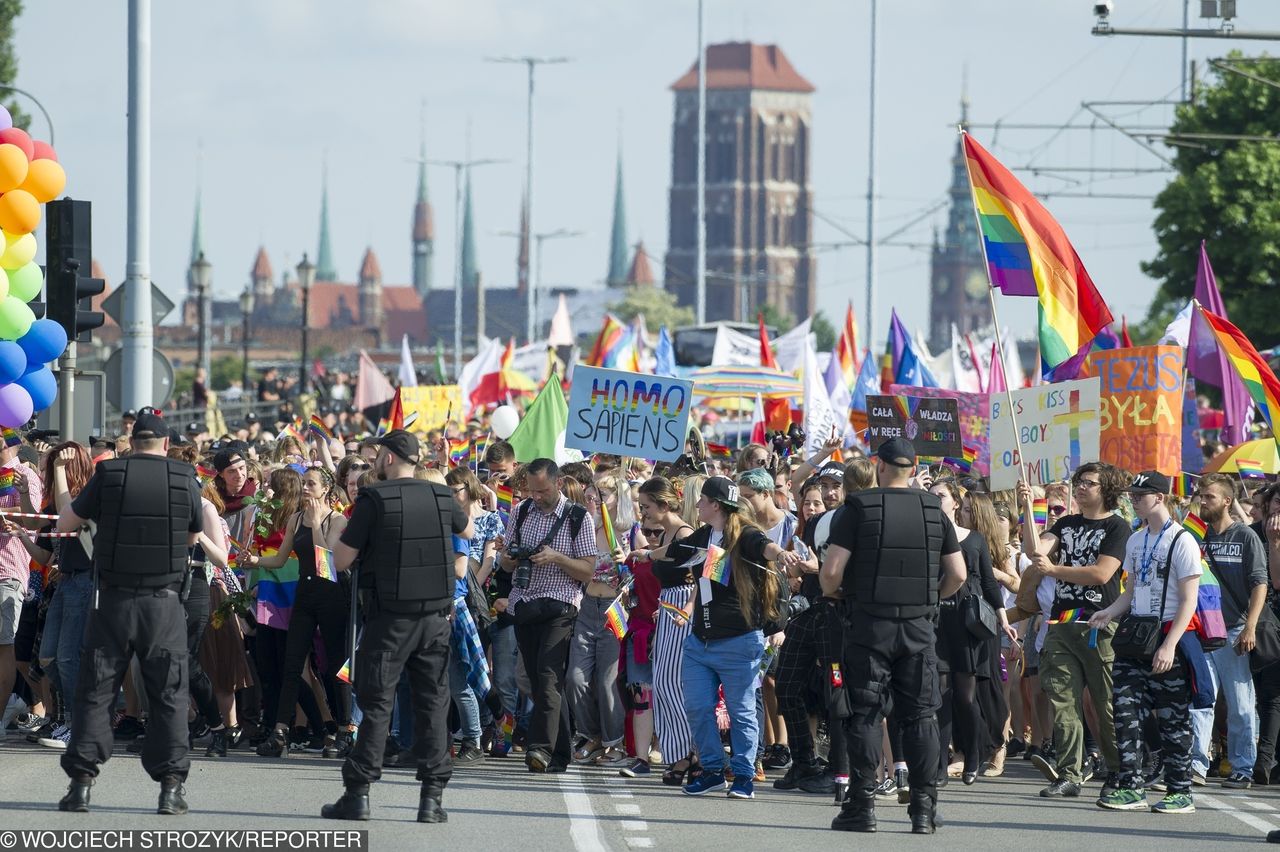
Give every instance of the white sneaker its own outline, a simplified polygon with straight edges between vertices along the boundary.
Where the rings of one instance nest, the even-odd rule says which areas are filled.
[[[70,739],[70,731],[69,726],[65,724],[61,724],[55,728],[49,737],[40,738],[37,743],[42,746],[59,750],[66,750]]]

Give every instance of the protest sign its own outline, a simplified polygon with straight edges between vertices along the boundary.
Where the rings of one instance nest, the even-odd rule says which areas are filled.
[[[982,393],[968,393],[936,388],[928,388],[896,384],[890,386],[892,394],[943,399],[954,399],[956,403],[962,439],[962,443],[977,450],[977,457],[973,465],[973,471],[979,475],[987,475],[990,471],[989,420],[990,415],[988,394]]]
[[[673,461],[683,454],[692,398],[692,381],[578,365],[575,371],[569,399],[569,419],[564,446],[588,452],[600,452],[663,461]]]
[[[442,427],[452,411],[452,416],[457,423],[464,413],[461,390],[458,385],[421,385],[412,387],[401,387],[399,391],[405,423],[412,423],[412,431],[424,432]]]
[[[935,458],[950,457],[957,458],[962,455],[963,449],[957,401],[953,399],[906,396],[886,396],[868,395],[868,430],[867,441],[873,451],[890,438],[903,437],[911,441],[917,455]]]
[[[1127,471],[1157,470],[1167,475],[1177,474],[1182,468],[1183,350],[1175,346],[1145,346],[1094,352],[1086,361],[1082,375],[1099,377],[1101,406],[1099,416],[1101,434],[1100,459]]]
[[[1012,399],[1019,432],[1016,441],[1007,394],[990,394],[991,460],[990,480],[993,491],[1013,488],[1019,478],[1019,466],[1024,465],[1031,483],[1041,485],[1068,479],[1077,466],[1085,462],[1099,460],[1100,444],[1100,421],[1099,382],[1097,378],[1050,384],[1012,391]]]

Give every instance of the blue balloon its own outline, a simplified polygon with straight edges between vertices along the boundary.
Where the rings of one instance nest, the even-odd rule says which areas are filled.
[[[51,405],[57,396],[57,382],[51,370],[47,367],[43,367],[25,374],[17,380],[17,384],[27,391],[31,398],[34,412],[43,411]]]
[[[10,341],[0,341],[0,385],[12,383],[28,370],[28,355],[17,343]]]
[[[55,360],[60,356],[66,348],[68,341],[66,332],[58,322],[46,318],[35,321],[25,335],[16,342],[26,353],[28,362],[32,365],[43,365]]]

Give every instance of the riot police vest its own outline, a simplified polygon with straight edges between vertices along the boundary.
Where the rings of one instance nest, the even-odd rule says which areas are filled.
[[[139,455],[100,462],[95,475],[101,478],[99,515],[94,543],[94,556],[101,581],[108,586],[153,588],[179,583],[188,569],[188,551],[187,542],[192,515],[196,508],[193,504],[194,471],[191,465],[162,457]]]
[[[453,569],[452,516],[457,507],[451,492],[446,486],[413,479],[400,479],[371,485],[362,490],[373,500],[376,510],[371,546],[361,557],[362,586],[372,578],[380,607],[394,614],[418,614],[441,609],[452,599],[456,582]]]
[[[938,605],[938,581],[943,535],[943,516],[938,498],[926,492],[903,488],[876,488],[855,493],[849,498],[858,514],[859,520],[853,552],[846,567],[842,584],[844,595],[864,611],[878,617],[900,619],[915,618],[929,614]]]

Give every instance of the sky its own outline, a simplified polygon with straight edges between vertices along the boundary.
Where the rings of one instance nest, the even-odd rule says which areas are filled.
[[[606,274],[617,150],[623,153],[629,238],[660,259],[665,252],[673,103],[669,85],[696,60],[696,0],[467,0],[224,0],[218,3],[153,2],[151,278],[177,302],[184,294],[197,186],[202,190],[206,250],[218,298],[233,298],[245,285],[259,245],[265,245],[277,274],[317,248],[322,161],[328,160],[332,243],[338,276],[353,281],[366,246],[377,252],[386,284],[410,282],[410,234],[423,115],[428,158],[459,159],[469,155],[508,161],[476,170],[473,186],[480,269],[488,286],[510,286],[515,276],[516,230],[525,156],[525,73],[523,66],[486,63],[485,57],[527,54],[571,57],[572,63],[539,69],[535,107],[533,229],[584,231],[583,237],[546,241],[542,280],[549,285],[598,286]],[[1068,189],[1063,180],[1026,171],[1025,166],[1153,170],[1163,165],[1154,155],[1080,110],[1084,101],[1130,101],[1099,109],[1120,123],[1166,125],[1171,107],[1142,105],[1180,95],[1180,39],[1094,36],[1091,3],[1084,0],[882,0],[879,5],[877,233],[887,234],[925,213],[948,189],[962,84],[966,78],[973,133],[1036,191]],[[34,94],[51,114],[69,195],[94,204],[94,251],[114,287],[125,272],[127,3],[29,0],[17,24],[18,86]],[[868,168],[869,0],[705,0],[707,40],[776,43],[817,90],[813,98],[812,179],[816,210],[859,237],[864,233]],[[1071,171],[1085,197],[1047,199],[1116,316],[1143,317],[1156,287],[1138,268],[1155,254],[1151,201],[1169,174]],[[878,251],[876,335],[882,340],[892,306],[910,327],[927,327],[930,229],[945,225],[944,210],[925,217]],[[819,308],[836,317],[852,299],[861,326],[866,297],[865,248],[845,246],[819,253]],[[433,167],[428,177],[436,224],[435,280],[452,281],[454,258],[453,170]],[[1180,26],[1183,0],[1116,0],[1115,26]],[[1280,31],[1280,3],[1241,0],[1237,27]],[[1191,41],[1189,56],[1199,64],[1234,47],[1259,53],[1267,42]],[[1032,327],[1034,301],[1004,299],[1001,322],[1023,333]],[[848,242],[848,237],[819,220],[816,243]],[[1010,124],[1068,124],[1099,130],[1013,129]],[[31,108],[33,136],[48,138],[44,120]]]

